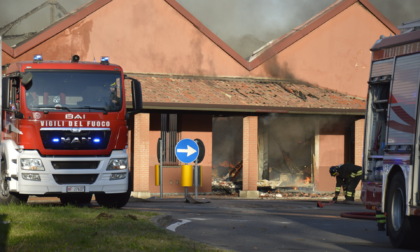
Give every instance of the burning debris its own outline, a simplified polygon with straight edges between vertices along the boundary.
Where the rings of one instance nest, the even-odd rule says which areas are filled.
[[[225,161],[219,164],[219,172],[221,169],[225,170],[226,174],[220,178],[214,178],[212,182],[212,191],[215,192],[219,192],[229,194],[233,194],[238,192],[242,187],[242,172],[243,164],[242,160],[235,165],[232,164],[227,161]]]
[[[229,172],[229,176],[230,180],[235,181],[242,170],[243,166],[243,164],[242,160],[234,166]]]
[[[233,181],[229,181],[219,178],[212,180],[212,192],[216,193],[229,194],[229,195],[234,194],[239,190],[239,187],[232,182]]]
[[[272,198],[272,192],[280,189],[287,190],[291,188],[297,190],[301,190],[306,191],[314,189],[311,183],[311,177],[307,177],[303,178],[304,176],[302,172],[296,171],[293,173],[281,173],[278,180],[267,180],[265,179],[257,181],[257,186],[258,190],[264,194],[269,193]],[[222,168],[225,172],[224,175],[214,178],[212,182],[212,191],[222,193],[229,194],[233,194],[238,192],[242,187],[242,175],[243,161],[241,160],[235,165],[226,161],[220,163],[218,170],[219,172]],[[282,194],[276,193],[275,197],[282,197]]]

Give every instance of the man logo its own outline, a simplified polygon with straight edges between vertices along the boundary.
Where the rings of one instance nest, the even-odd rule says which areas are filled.
[[[70,144],[86,144],[91,143],[92,140],[91,137],[72,137],[74,138],[66,137],[61,137],[60,140],[61,143]]]

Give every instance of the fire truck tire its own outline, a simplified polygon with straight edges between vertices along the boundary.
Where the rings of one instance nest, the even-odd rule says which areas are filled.
[[[60,200],[63,205],[74,205],[78,206],[82,205],[86,205],[90,203],[92,198],[92,194],[76,194],[72,195],[63,195],[59,196]]]
[[[404,177],[402,173],[398,173],[393,176],[388,189],[386,196],[386,215],[387,231],[391,242],[394,247],[403,248],[413,248],[419,245],[415,244],[418,242],[418,226],[415,225],[416,220],[413,218],[405,215],[406,209],[406,197],[405,182]]]
[[[95,196],[97,203],[101,206],[109,208],[120,208],[126,205],[128,202],[130,198],[131,192],[130,192],[125,193],[111,194],[107,194],[101,193],[95,194]]]
[[[6,177],[6,171],[7,169],[5,160],[4,157],[1,163],[0,186],[0,204],[6,205],[9,204],[24,204],[27,202],[29,195],[22,195],[14,192],[10,192],[9,187],[9,183],[10,183]]]

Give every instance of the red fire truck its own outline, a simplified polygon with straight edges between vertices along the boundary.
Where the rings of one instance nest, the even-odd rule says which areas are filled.
[[[363,163],[364,175],[362,185],[362,199],[367,208],[379,211],[386,214],[386,231],[392,244],[396,247],[414,247],[420,245],[419,235],[420,231],[420,115],[419,102],[420,74],[420,28],[414,24],[410,24],[401,28],[406,31],[399,35],[379,39],[372,48],[372,60],[370,77],[368,82],[369,86],[366,117]]]
[[[131,192],[129,170],[127,162],[127,123],[125,79],[122,68],[118,65],[110,64],[106,56],[99,63],[79,61],[79,56],[75,55],[68,62],[44,61],[41,55],[36,55],[33,61],[13,63],[9,65],[2,79],[2,135],[1,150],[0,203],[26,202],[30,195],[59,197],[62,203],[81,204],[89,203],[94,195],[98,204],[107,207],[122,207],[128,202]],[[139,81],[131,80],[133,113],[141,107],[141,90]]]

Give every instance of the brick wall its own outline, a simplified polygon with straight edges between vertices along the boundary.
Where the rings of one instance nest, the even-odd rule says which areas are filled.
[[[257,191],[258,169],[258,116],[248,116],[243,119],[243,191]]]
[[[149,135],[150,115],[147,113],[141,113],[136,115],[135,114],[134,129],[134,135],[133,152],[134,150],[133,159],[133,164],[134,171],[133,173],[134,185],[133,192],[149,192],[149,177],[151,176],[150,172],[149,163]]]

